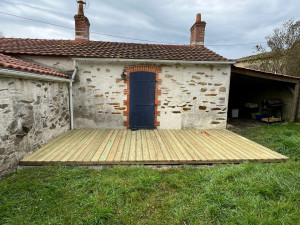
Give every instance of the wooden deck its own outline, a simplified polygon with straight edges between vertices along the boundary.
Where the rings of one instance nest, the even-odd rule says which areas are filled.
[[[140,130],[136,131],[124,130],[73,130],[67,132],[41,148],[32,154],[24,158],[20,163],[22,165],[43,165],[64,164],[69,165],[80,164],[85,165],[92,164],[96,165],[103,164],[195,164],[218,163],[235,163],[244,161],[277,162],[284,161],[289,158],[227,130]]]

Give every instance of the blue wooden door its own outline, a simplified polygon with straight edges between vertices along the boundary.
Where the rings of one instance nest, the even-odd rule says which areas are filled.
[[[130,75],[130,128],[154,128],[154,123],[155,101],[155,73],[149,72],[131,72]]]

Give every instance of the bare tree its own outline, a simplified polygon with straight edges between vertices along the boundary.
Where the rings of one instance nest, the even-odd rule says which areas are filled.
[[[4,36],[2,32],[0,32],[0,38],[4,38]]]
[[[300,77],[300,21],[295,21],[291,19],[283,23],[281,27],[274,29],[273,34],[266,37],[268,47],[266,49],[260,45],[256,46],[257,52],[261,53],[259,59],[258,57],[254,64],[253,62],[251,67],[263,70],[272,72],[277,73],[287,74]]]

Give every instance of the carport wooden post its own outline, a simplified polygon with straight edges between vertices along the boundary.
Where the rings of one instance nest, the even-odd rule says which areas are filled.
[[[299,93],[300,83],[296,83],[294,88],[293,95],[293,101],[291,113],[290,119],[289,121],[291,122],[295,122],[297,109],[298,107]]]

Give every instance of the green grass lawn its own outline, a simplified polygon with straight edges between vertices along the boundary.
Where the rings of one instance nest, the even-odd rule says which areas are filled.
[[[245,163],[237,165],[223,165],[199,167],[187,167],[167,169],[153,169],[149,167],[137,166],[120,166],[98,170],[75,167],[40,167],[28,168],[3,178],[0,182],[0,224],[164,224],[300,224],[300,126],[293,124],[273,124],[259,127],[247,128],[239,133],[244,136],[290,157],[286,163],[273,163],[269,164],[255,163]]]

